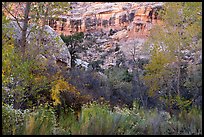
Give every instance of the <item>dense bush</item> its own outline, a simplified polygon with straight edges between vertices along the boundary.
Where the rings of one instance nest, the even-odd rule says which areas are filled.
[[[29,113],[29,110],[25,110],[23,111],[15,109],[13,109],[13,106],[4,104],[2,104],[2,134],[5,135],[14,135],[23,134],[23,130],[25,127],[24,122],[25,124],[25,119],[26,115],[30,114]]]
[[[37,63],[35,60],[31,59],[24,59],[24,60],[18,56],[20,54],[14,53],[14,58],[9,60],[13,63],[8,66],[10,68],[10,72],[9,74],[4,76],[7,81],[3,81],[3,86],[9,90],[7,91],[3,90],[3,95],[2,93],[3,98],[3,102],[9,104],[13,104],[15,109],[20,109],[18,108],[24,109],[29,108],[33,105],[37,105],[41,102],[46,100],[46,96],[50,95],[49,94],[50,86],[50,82],[52,79],[46,75],[46,68]],[[44,94],[43,96],[41,95]]]
[[[111,92],[111,94],[112,92],[110,101],[114,104],[120,103],[122,106],[122,104],[126,104],[131,105],[132,103],[132,82],[131,84],[132,78],[132,74],[128,72],[125,68],[114,67],[112,68],[104,71],[107,76],[110,87]]]
[[[103,97],[107,99],[108,99],[109,95],[110,91],[111,92],[108,88],[108,84],[106,76],[101,73],[94,71],[86,71],[82,69],[78,68],[75,68],[71,69],[69,70],[71,71],[63,73],[64,78],[71,84],[73,85],[80,91],[81,95],[89,95],[93,97],[95,99],[99,99],[97,98]]]
[[[51,106],[46,105],[44,106],[39,106],[39,107],[32,110],[27,110],[29,109],[23,110],[23,111],[19,109],[15,109],[11,106],[7,105],[3,105],[2,108],[2,119],[3,117],[2,126],[3,124],[2,130],[4,135],[45,135],[54,134],[54,129],[56,125],[56,120],[54,110]]]
[[[129,115],[130,123],[128,123],[129,125],[125,127],[122,131],[123,134],[134,135],[134,134],[141,135],[185,135],[202,134],[202,114],[201,110],[197,108],[193,108],[192,110],[188,112],[184,111],[180,112],[178,117],[171,117],[169,113],[164,111],[158,111],[158,109],[144,109],[140,107],[138,103],[134,102],[133,107],[132,109],[122,108],[124,109],[115,109],[119,112],[123,114]]]

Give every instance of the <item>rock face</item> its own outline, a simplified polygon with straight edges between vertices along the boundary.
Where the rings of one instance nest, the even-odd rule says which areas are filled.
[[[64,62],[67,67],[70,67],[70,55],[66,46],[61,39],[56,35],[62,33],[66,35],[70,35],[79,32],[85,32],[85,37],[93,36],[96,39],[89,50],[80,56],[83,61],[90,62],[99,60],[104,59],[104,63],[103,68],[107,68],[112,65],[116,65],[118,58],[129,57],[129,54],[134,47],[134,44],[130,41],[134,41],[134,39],[146,39],[152,26],[160,23],[159,17],[157,17],[156,12],[162,9],[163,2],[113,2],[115,3],[107,2],[71,2],[71,10],[65,14],[49,20],[46,25],[44,29],[47,35],[41,34],[42,38],[44,42],[41,51],[46,53],[37,56],[42,60],[47,60],[45,59],[54,60],[58,64],[63,66]],[[28,43],[34,42],[35,40],[36,46],[38,40],[36,36],[40,36],[40,31],[35,33],[30,33],[28,37],[29,38]],[[14,34],[17,39],[20,39],[21,32],[17,25],[13,23],[13,27],[15,32]],[[139,52],[141,46],[138,46],[137,49]]]
[[[103,61],[104,62],[99,64],[102,69],[106,69],[116,65],[125,65],[131,69],[131,65],[126,62],[122,62],[122,60],[127,59],[131,61],[133,59],[132,55],[133,49],[137,53],[136,57],[144,59],[148,59],[149,55],[142,50],[144,42],[148,35],[150,30],[154,24],[158,24],[162,22],[159,19],[156,14],[157,11],[162,9],[163,3],[161,2],[116,2],[112,3],[108,2],[72,2],[71,5],[72,9],[63,16],[66,20],[64,23],[60,22],[60,16],[57,22],[58,25],[55,28],[56,32],[60,34],[70,35],[79,32],[85,32],[85,41],[90,41],[87,37],[93,37],[93,43],[86,46],[90,46],[87,51],[80,53],[79,56],[82,61],[90,63]]]
[[[70,68],[71,66],[71,56],[68,49],[66,45],[60,37],[50,26],[46,25],[44,27],[44,31],[42,32],[39,31],[39,29],[33,29],[35,26],[32,24],[31,24],[28,29],[27,35],[28,51],[33,51],[36,56],[36,58],[43,62],[43,60],[47,60],[48,61],[50,65],[58,64],[59,66],[59,63],[63,64],[66,68]],[[8,26],[9,28],[13,28],[13,32],[12,36],[17,42],[20,41],[21,37],[21,31],[19,27],[15,21],[11,21],[11,22]],[[41,37],[42,45],[43,46],[39,46],[38,40],[39,42],[39,37]],[[20,22],[21,27],[24,24]],[[32,32],[31,28],[32,29],[34,30]]]
[[[158,17],[157,16],[157,12],[162,9],[163,2],[113,2],[115,3],[107,2],[71,2],[71,4],[72,10],[68,11],[66,15],[59,17],[56,21],[54,26],[53,21],[49,21],[49,25],[54,28],[59,33],[64,33],[65,35],[69,35],[74,33],[77,32],[81,32],[94,31],[98,29],[102,29],[105,31],[111,28],[114,29],[120,29],[124,27],[128,27],[132,22],[138,23],[138,18],[144,22],[143,24],[151,23],[153,22],[157,22]],[[61,20],[62,22],[59,21]],[[136,28],[136,23],[135,26]]]

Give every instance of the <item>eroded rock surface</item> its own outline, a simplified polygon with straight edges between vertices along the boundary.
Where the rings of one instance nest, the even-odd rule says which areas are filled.
[[[61,62],[65,67],[70,68],[71,66],[71,57],[68,49],[66,45],[60,37],[50,26],[46,25],[45,24],[44,29],[42,33],[39,29],[34,29],[34,27],[38,27],[39,26],[34,26],[34,24],[32,24],[28,27],[27,36],[27,46],[28,50],[26,51],[33,51],[32,55],[36,56],[36,59],[38,59],[43,62],[43,61],[47,60],[49,63],[54,65],[55,64]],[[11,21],[11,22],[8,26],[8,27],[13,29],[11,30],[15,33],[12,33],[12,37],[16,40],[17,43],[20,42],[21,36],[22,31],[20,29],[18,25],[15,21]],[[39,38],[40,39],[42,44],[40,47],[39,42]],[[21,21],[20,23],[21,27],[23,24]]]

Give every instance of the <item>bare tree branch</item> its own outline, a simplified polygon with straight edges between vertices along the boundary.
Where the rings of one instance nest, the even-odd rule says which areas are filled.
[[[7,12],[15,19],[18,25],[22,32],[23,29],[20,24],[19,21],[19,19],[12,14],[9,10],[10,9],[6,9],[8,8],[2,3],[2,5]]]

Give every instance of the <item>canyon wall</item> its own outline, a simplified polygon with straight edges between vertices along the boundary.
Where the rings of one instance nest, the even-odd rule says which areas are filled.
[[[109,2],[71,2],[71,10],[67,12],[67,14],[54,19],[55,18],[51,19],[46,23],[50,26],[55,30],[56,30],[58,34],[70,35],[77,32],[93,32],[99,30],[104,31],[117,30],[128,29],[132,29],[136,32],[145,32],[150,29],[151,24],[160,23],[160,18],[156,15],[158,15],[158,11],[162,9],[163,2],[113,2],[115,3]]]

